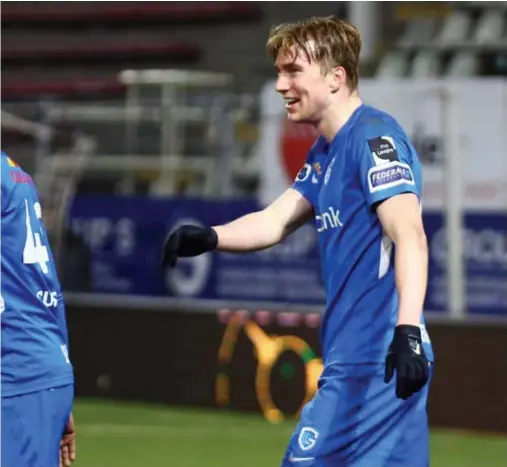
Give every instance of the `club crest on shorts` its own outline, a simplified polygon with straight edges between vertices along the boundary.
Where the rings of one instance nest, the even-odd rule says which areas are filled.
[[[301,449],[305,451],[312,449],[315,445],[317,441],[319,435],[316,429],[308,427],[304,427],[301,431],[298,438],[298,443]]]

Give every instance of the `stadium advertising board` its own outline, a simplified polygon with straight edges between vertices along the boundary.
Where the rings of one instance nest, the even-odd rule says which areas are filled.
[[[255,200],[238,201],[164,200],[141,198],[94,197],[78,197],[74,202],[71,212],[71,228],[77,233],[82,235],[92,251],[94,292],[157,296],[172,296],[186,298],[236,300],[321,304],[325,300],[321,282],[317,246],[317,234],[312,225],[306,225],[282,244],[265,251],[244,255],[220,253],[208,253],[195,258],[181,258],[176,269],[163,271],[159,263],[163,241],[167,233],[183,223],[210,225],[229,221],[246,213],[260,208]]]
[[[320,315],[295,313],[291,311],[263,309],[206,309],[189,311],[184,308],[169,308],[166,313],[126,305],[128,298],[111,306],[80,306],[68,300],[68,320],[72,359],[75,370],[77,396],[140,400],[178,405],[206,406],[229,410],[257,412],[273,423],[297,417],[302,407],[315,393],[322,367],[318,342]],[[507,370],[505,359],[491,359],[490,355],[503,355],[507,353],[506,325],[481,325],[432,323],[428,327],[436,352],[437,363],[430,393],[429,412],[431,425],[507,432],[507,420],[503,415],[507,409],[505,390]],[[456,391],[456,381],[469,381]],[[470,380],[471,367],[474,375]]]
[[[162,270],[159,263],[162,243],[167,232],[183,223],[211,225],[229,221],[241,215],[261,208],[256,200],[212,201],[186,199],[170,200],[125,197],[81,196],[75,199],[71,210],[70,225],[74,232],[83,236],[91,251],[93,293],[121,294],[157,297],[169,296],[192,299],[223,300],[324,306],[325,301],[320,272],[317,232],[312,223],[304,226],[282,244],[261,252],[244,255],[217,253],[209,253],[196,258],[181,259],[175,270]],[[467,275],[467,303],[469,312],[486,314],[507,314],[507,212],[490,212],[478,214],[470,213],[465,218],[464,238]],[[425,214],[425,224],[430,246],[430,278],[426,304],[427,311],[444,312],[446,304],[445,264],[446,256],[445,234],[440,212],[430,211]]]
[[[225,325],[218,353],[218,365],[215,394],[217,407],[230,407],[234,405],[239,394],[248,394],[250,399],[255,398],[260,411],[268,421],[275,422],[298,415],[304,404],[311,400],[317,389],[318,380],[322,372],[323,364],[316,350],[318,346],[316,329],[320,322],[320,316],[316,314],[304,314],[292,312],[273,313],[267,310],[260,310],[253,312],[242,310],[235,311],[223,308],[218,314],[219,321]],[[243,381],[246,374],[250,384],[241,388],[237,388],[239,381]]]

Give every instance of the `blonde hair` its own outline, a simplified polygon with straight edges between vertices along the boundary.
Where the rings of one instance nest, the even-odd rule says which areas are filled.
[[[293,23],[284,23],[271,29],[266,46],[267,53],[274,62],[281,51],[287,52],[295,45],[298,54],[303,52],[308,60],[313,60],[319,63],[323,71],[327,72],[331,69],[338,66],[342,67],[346,70],[348,86],[353,90],[357,89],[359,77],[359,57],[361,49],[361,40],[359,31],[355,26],[343,20],[331,16],[329,17],[313,17],[306,20]],[[314,43],[312,47],[308,46],[310,41]]]

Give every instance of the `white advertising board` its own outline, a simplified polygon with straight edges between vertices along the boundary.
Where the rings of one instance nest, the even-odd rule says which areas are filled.
[[[499,79],[466,79],[462,80],[426,80],[422,81],[406,80],[399,81],[363,80],[360,86],[360,94],[364,102],[391,113],[401,124],[417,148],[423,167],[423,204],[425,209],[441,210],[445,202],[445,158],[448,153],[444,143],[450,139],[446,124],[446,105],[452,105],[453,126],[457,131],[458,148],[454,148],[451,152],[462,160],[462,204],[467,211],[488,211],[507,210],[507,81]],[[281,97],[275,92],[275,84],[272,80],[263,87],[260,98],[262,118],[258,152],[261,170],[261,186],[260,199],[263,204],[267,204],[289,186],[303,162],[307,152],[316,137],[312,129],[303,125],[294,125],[288,122]],[[452,104],[445,104],[441,94],[444,90],[452,95]]]

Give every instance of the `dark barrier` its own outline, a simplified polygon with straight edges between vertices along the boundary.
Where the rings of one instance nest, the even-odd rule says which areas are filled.
[[[76,374],[76,395],[81,396],[99,396],[123,399],[133,399],[187,405],[226,407],[234,410],[260,411],[271,421],[297,416],[299,409],[313,395],[322,366],[319,356],[318,339],[319,315],[260,311],[256,312],[220,310],[214,313],[167,312],[128,309],[76,306],[70,305],[68,311],[71,352]],[[455,324],[431,323],[428,327],[438,356],[429,404],[431,425],[491,431],[507,432],[507,326],[495,324]]]

